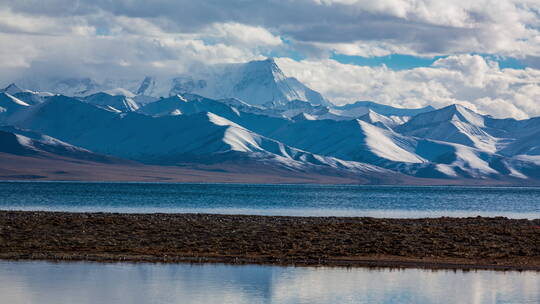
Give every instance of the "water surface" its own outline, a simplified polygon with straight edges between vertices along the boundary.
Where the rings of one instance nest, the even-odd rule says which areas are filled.
[[[540,303],[540,272],[455,271],[406,269],[402,270],[388,269],[260,266],[255,265],[241,266],[207,264],[203,265],[175,264],[106,264],[82,262],[70,263],[28,262],[0,262],[0,302],[13,304],[102,303],[118,304],[123,303],[196,303],[200,304],[215,303],[280,303],[284,304],[295,303],[466,303]]]
[[[0,182],[0,210],[22,210],[118,212],[171,212],[280,215],[323,216],[422,217],[455,216],[504,216],[516,218],[540,218],[540,188],[498,187],[439,187],[379,186],[288,185],[189,184],[151,183],[95,183],[73,182]]]

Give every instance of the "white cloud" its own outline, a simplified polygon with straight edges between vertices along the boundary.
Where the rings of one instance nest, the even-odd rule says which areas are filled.
[[[222,25],[221,34],[241,42],[245,38],[275,45],[280,42],[272,36],[285,36],[300,47],[310,46],[359,55],[375,55],[398,52],[420,56],[443,55],[467,53],[484,53],[518,57],[526,59],[540,57],[540,2],[536,0],[456,0],[452,1],[432,0],[311,0],[285,1],[265,0],[255,1],[233,0],[212,1],[168,0],[144,1],[120,0],[115,1],[95,0],[57,0],[44,2],[40,0],[17,1],[13,0],[0,0],[0,4],[16,14],[26,14],[38,20],[43,17],[64,19],[77,18],[97,26],[114,26],[105,18],[95,18],[96,15],[123,18],[130,22],[123,25],[125,29],[136,28],[143,33],[146,26],[151,33],[156,27],[169,33],[199,33],[216,25]],[[529,59],[532,64],[538,61]]]
[[[500,69],[496,63],[490,62],[477,55],[461,55],[448,57],[435,62],[432,66],[398,71],[391,70],[385,67],[371,67],[342,64],[333,60],[311,61],[296,61],[286,58],[279,58],[278,63],[286,73],[297,78],[324,95],[337,104],[350,103],[359,100],[370,100],[390,105],[405,107],[420,107],[429,105],[440,107],[455,103],[462,104],[482,113],[500,117],[526,118],[533,116],[540,116],[540,71],[535,69],[516,70],[512,69]]]
[[[256,27],[234,23],[211,24],[196,33],[167,31],[162,20],[145,19],[136,17],[117,16],[100,13],[90,17],[83,23],[79,17],[58,18],[42,17],[35,19],[30,15],[16,14],[5,10],[0,12],[0,16],[7,17],[0,20],[0,42],[3,46],[0,50],[0,65],[11,70],[0,75],[0,82],[6,83],[29,75],[33,78],[44,77],[91,77],[99,79],[105,77],[142,77],[149,74],[154,75],[172,74],[186,72],[194,65],[239,62],[265,58],[259,54],[263,50],[269,50],[282,44],[281,39],[262,27]],[[99,34],[97,29],[102,20],[106,20],[107,31]]]
[[[342,21],[336,18],[334,23],[321,27],[312,27],[322,33],[319,40],[304,27],[299,26],[295,33],[301,39],[303,37],[321,48],[327,48],[347,55],[378,56],[395,53],[423,56],[444,55],[460,53],[488,53],[523,58],[540,55],[540,2],[533,0],[481,0],[477,1],[461,0],[450,1],[430,0],[383,0],[379,1],[359,0],[311,0],[316,4],[336,11],[336,15],[343,15]],[[357,20],[352,19],[356,16]]]
[[[211,1],[165,0],[148,1],[64,0],[0,0],[0,64],[3,68],[0,81],[6,83],[23,76],[48,77],[52,76],[135,77],[186,72],[201,63],[219,63],[242,62],[262,58],[264,54],[292,51],[309,56],[305,61],[279,60],[284,69],[339,104],[364,99],[402,106],[446,105],[452,103],[460,103],[497,116],[523,117],[540,115],[540,30],[540,2],[536,0],[458,0],[452,1],[430,0],[309,0],[287,1],[264,0],[256,1],[234,0]],[[345,55],[380,56],[395,54],[407,54],[419,56],[448,55],[429,67],[398,71],[382,67],[363,67],[343,64],[327,59],[332,51]],[[532,66],[524,70],[501,69],[496,63],[466,53],[477,53],[518,57]]]
[[[251,26],[238,23],[215,23],[203,32],[207,35],[207,36],[225,41],[231,44],[250,46],[277,46],[283,43],[278,36],[274,35],[264,28]]]
[[[18,13],[15,13],[8,9],[0,9],[0,33],[16,33],[20,35],[45,35],[49,36],[62,35],[85,36],[95,34],[95,29],[87,23],[86,19],[79,17],[67,17],[62,19],[46,16],[30,16]]]

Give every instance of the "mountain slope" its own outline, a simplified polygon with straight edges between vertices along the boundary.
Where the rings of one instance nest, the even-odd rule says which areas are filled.
[[[52,137],[31,131],[8,126],[0,126],[0,141],[3,145],[0,145],[0,153],[7,153],[20,156],[28,156],[50,158],[67,158],[104,163],[126,163],[124,161],[111,157],[94,153],[90,151],[61,141]]]
[[[14,115],[19,111],[25,108],[29,107],[29,105],[23,101],[9,94],[10,93],[0,92],[0,125],[4,123],[10,116]]]
[[[47,133],[66,141],[96,152],[153,164],[168,165],[186,163],[240,163],[265,165],[276,168],[284,168],[297,171],[313,171],[318,172],[330,170],[335,174],[353,174],[384,176],[397,177],[397,173],[374,166],[351,161],[345,161],[330,157],[325,157],[290,147],[279,142],[255,133],[227,119],[212,113],[204,112],[188,115],[152,117],[135,113],[126,113],[120,114],[102,109],[65,97],[58,96],[39,106],[17,122],[18,125]],[[69,109],[70,116],[57,115],[60,108]],[[82,119],[91,113],[92,119]],[[77,128],[67,128],[76,122]]]
[[[354,120],[346,121],[320,120],[299,120],[290,123],[265,135],[295,147],[318,154],[335,157],[346,160],[358,161],[381,165],[390,162],[418,163],[423,162],[422,158],[410,153],[409,148],[410,144],[407,139],[394,132],[382,129],[363,121]]]
[[[224,102],[211,99],[194,94],[184,93],[167,98],[163,98],[153,103],[144,106],[137,112],[155,117],[164,116],[189,115],[198,113],[211,112],[239,124],[256,133],[265,134],[288,123],[290,121],[277,113],[277,112],[259,107],[243,104],[240,100],[234,99],[228,99]]]
[[[406,135],[455,143],[468,146],[492,153],[496,152],[498,149],[499,140],[490,134],[489,128],[485,125],[485,117],[474,112],[462,106],[456,105],[452,105],[441,109],[416,115],[404,124],[397,127],[396,131]]]

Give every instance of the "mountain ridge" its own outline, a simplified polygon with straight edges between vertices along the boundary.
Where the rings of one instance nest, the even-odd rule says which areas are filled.
[[[540,117],[521,120],[495,118],[477,113],[461,105],[451,105],[438,109],[428,107],[412,109],[400,108],[364,101],[342,106],[332,105],[322,96],[283,74],[273,59],[242,64],[225,65],[214,75],[225,79],[214,82],[189,76],[174,77],[169,84],[146,76],[142,81],[109,81],[109,88],[90,79],[62,81],[56,86],[73,95],[69,96],[37,90],[26,90],[13,83],[0,92],[0,130],[12,130],[15,135],[3,134],[4,141],[17,148],[21,157],[27,157],[30,150],[24,148],[23,142],[33,142],[35,147],[41,145],[49,157],[54,157],[45,139],[52,138],[68,146],[78,147],[88,152],[153,166],[213,166],[256,167],[262,170],[319,175],[356,177],[365,182],[401,181],[421,179],[454,181],[461,180],[481,180],[491,183],[523,184],[540,180]],[[176,93],[165,97],[150,97],[147,92],[160,90]],[[203,95],[219,89],[224,89],[214,96]],[[30,132],[43,135],[32,138]]]

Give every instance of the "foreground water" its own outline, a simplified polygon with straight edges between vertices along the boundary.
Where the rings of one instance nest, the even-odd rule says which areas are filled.
[[[73,263],[25,262],[0,262],[0,302],[13,304],[100,303],[118,304],[123,303],[196,303],[200,304],[213,303],[345,303],[540,303],[540,272],[448,271],[435,271],[412,269],[400,270],[392,269],[287,267],[250,265],[246,266],[170,264],[104,264],[79,262]]]
[[[323,216],[419,217],[458,216],[505,216],[515,218],[540,218],[540,188],[498,187],[421,187],[387,186],[343,186],[321,185],[266,185],[135,183],[34,182],[0,182],[0,210],[31,210],[91,212],[187,212],[237,214]]]

